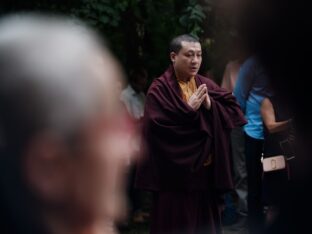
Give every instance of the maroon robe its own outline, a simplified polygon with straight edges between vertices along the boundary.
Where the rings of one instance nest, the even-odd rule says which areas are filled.
[[[136,187],[156,192],[154,202],[152,221],[152,233],[179,233],[183,230],[187,229],[186,233],[199,233],[198,229],[189,229],[195,222],[203,228],[203,224],[198,224],[202,217],[198,217],[191,221],[189,217],[194,217],[200,213],[212,213],[206,223],[213,222],[219,218],[215,211],[217,191],[225,191],[232,188],[232,182],[230,166],[230,143],[229,139],[231,129],[246,123],[242,113],[233,95],[210,80],[197,74],[195,80],[197,85],[206,84],[211,101],[211,109],[207,110],[202,105],[199,110],[195,111],[183,100],[179,86],[174,74],[173,66],[170,66],[168,70],[160,77],[154,80],[147,94],[143,127],[143,138],[145,142],[145,155],[138,167],[136,182]],[[206,212],[202,212],[197,209],[189,209],[199,203],[206,204]],[[211,153],[212,157],[212,164],[208,166],[203,165]],[[166,209],[176,209],[181,210],[174,214],[167,214]],[[207,201],[200,201],[200,194],[207,194]],[[210,233],[216,233],[213,226]],[[180,226],[180,232],[175,228]],[[188,213],[193,210],[193,215]]]

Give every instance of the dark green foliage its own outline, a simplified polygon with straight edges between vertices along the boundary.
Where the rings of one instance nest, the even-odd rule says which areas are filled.
[[[0,14],[22,11],[34,11],[59,13],[81,19],[101,33],[105,38],[114,53],[124,66],[126,71],[139,64],[143,64],[148,70],[151,79],[161,74],[169,63],[168,44],[173,37],[179,34],[188,33],[200,39],[204,52],[204,57],[202,69],[202,74],[208,70],[217,71],[217,77],[220,77],[222,69],[212,70],[212,67],[220,55],[212,54],[219,51],[214,48],[214,37],[219,33],[214,27],[214,23],[213,1],[209,0],[140,0],[65,0],[61,1],[51,0],[30,0],[26,1],[20,0],[6,0],[0,6]]]

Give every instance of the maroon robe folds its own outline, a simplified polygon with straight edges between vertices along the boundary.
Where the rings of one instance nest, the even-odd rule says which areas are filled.
[[[143,128],[143,137],[146,153],[138,168],[136,183],[136,187],[157,192],[157,197],[154,201],[154,210],[158,211],[164,206],[173,205],[168,198],[171,194],[173,200],[180,193],[180,204],[184,198],[188,204],[184,207],[192,207],[199,200],[191,201],[186,196],[193,193],[192,197],[196,197],[195,193],[207,193],[207,199],[211,198],[215,204],[216,191],[225,191],[232,188],[232,184],[230,164],[230,143],[229,139],[231,129],[246,123],[240,108],[232,94],[218,86],[210,80],[198,74],[195,79],[197,85],[206,84],[211,101],[211,109],[207,110],[202,105],[199,110],[195,111],[183,100],[179,86],[174,74],[173,66],[170,66],[168,70],[160,77],[154,80],[147,94]],[[163,226],[159,211],[152,217],[154,225]],[[204,167],[204,162],[208,159],[212,154],[212,164]],[[178,223],[184,222],[187,218],[177,218]],[[166,233],[158,226],[158,230],[153,233]],[[184,215],[182,210],[175,215]],[[171,229],[167,227],[168,233],[173,233]]]

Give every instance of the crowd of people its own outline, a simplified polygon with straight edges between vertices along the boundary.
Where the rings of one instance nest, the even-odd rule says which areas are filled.
[[[135,223],[150,220],[150,234],[221,234],[225,195],[234,192],[237,219],[246,219],[248,234],[260,234],[269,232],[281,215],[284,203],[281,197],[288,192],[296,179],[296,132],[293,113],[281,95],[270,85],[271,74],[256,53],[249,48],[231,57],[226,65],[222,82],[220,86],[210,79],[198,74],[202,60],[202,48],[199,40],[188,34],[175,36],[169,44],[168,68],[148,86],[148,72],[142,64],[132,69],[126,86],[123,72],[119,64],[96,34],[80,22],[49,16],[25,14],[3,18],[0,25],[0,232],[10,234],[29,233],[75,233],[80,234],[117,233],[116,226],[126,223],[129,215]],[[147,213],[143,208],[142,202],[143,190],[151,193],[151,210]]]

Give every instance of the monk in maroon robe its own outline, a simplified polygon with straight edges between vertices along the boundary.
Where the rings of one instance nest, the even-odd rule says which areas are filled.
[[[139,166],[136,181],[137,188],[153,191],[154,195],[151,223],[151,234],[188,234],[207,233],[212,234],[221,233],[221,226],[218,202],[222,193],[232,188],[232,183],[230,167],[230,143],[229,139],[231,129],[246,123],[242,113],[232,94],[221,88],[210,80],[197,74],[201,64],[201,45],[196,39],[188,35],[181,35],[172,40],[170,47],[170,56],[172,64],[162,76],[154,80],[147,95],[144,118],[143,137],[145,144],[145,155]]]

